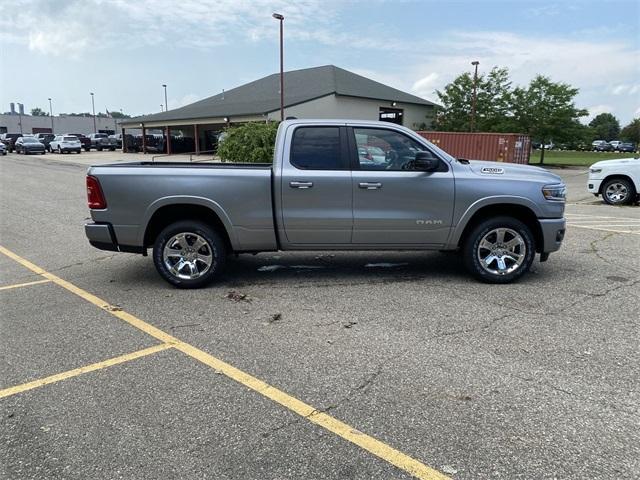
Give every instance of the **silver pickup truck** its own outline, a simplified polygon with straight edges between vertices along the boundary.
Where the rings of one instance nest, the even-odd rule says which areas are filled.
[[[565,231],[565,186],[559,177],[540,168],[511,164],[463,160],[454,158],[409,129],[391,123],[341,120],[286,120],[279,125],[272,164],[241,164],[215,163],[203,164],[138,162],[90,167],[87,177],[88,202],[93,222],[85,224],[86,235],[93,246],[106,250],[146,254],[152,247],[154,264],[162,277],[176,287],[193,288],[205,285],[219,274],[229,254],[287,250],[459,250],[469,271],[482,282],[508,283],[528,272],[537,251],[542,262],[561,246]]]

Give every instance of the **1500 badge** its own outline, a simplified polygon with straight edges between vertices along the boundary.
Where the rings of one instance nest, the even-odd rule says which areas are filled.
[[[498,167],[484,167],[480,170],[482,174],[504,174],[504,168]]]

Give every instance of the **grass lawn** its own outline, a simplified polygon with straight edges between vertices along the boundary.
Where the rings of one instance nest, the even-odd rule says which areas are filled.
[[[545,151],[544,164],[553,165],[581,166],[588,167],[597,161],[622,158],[629,158],[639,155],[636,153],[621,153],[601,152],[579,151]],[[539,164],[540,158],[540,150],[535,150],[531,153],[530,164]]]

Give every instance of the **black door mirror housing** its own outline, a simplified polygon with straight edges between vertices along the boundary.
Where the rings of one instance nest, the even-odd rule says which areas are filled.
[[[420,151],[416,153],[414,163],[414,169],[419,171],[432,172],[437,171],[440,164],[440,160],[434,156],[431,152],[425,151]]]

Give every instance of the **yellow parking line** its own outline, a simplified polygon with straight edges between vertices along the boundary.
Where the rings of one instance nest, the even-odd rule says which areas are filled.
[[[0,398],[6,397],[20,393],[46,385],[54,383],[83,374],[126,362],[168,349],[173,347],[173,345],[167,344],[160,344],[148,348],[116,357],[89,365],[64,372],[40,379],[0,390]]]
[[[34,264],[1,246],[0,252],[29,269],[137,328],[160,340],[169,347],[173,347],[239,383],[323,428],[360,447],[417,478],[425,480],[449,480],[447,476],[413,458],[327,414],[249,374],[189,344],[185,343],[136,317],[110,305],[98,297],[42,269]]]
[[[0,287],[0,291],[12,289],[17,288],[34,285],[46,283],[48,283],[52,281],[48,279],[43,279],[45,280],[41,280],[11,285]]]

